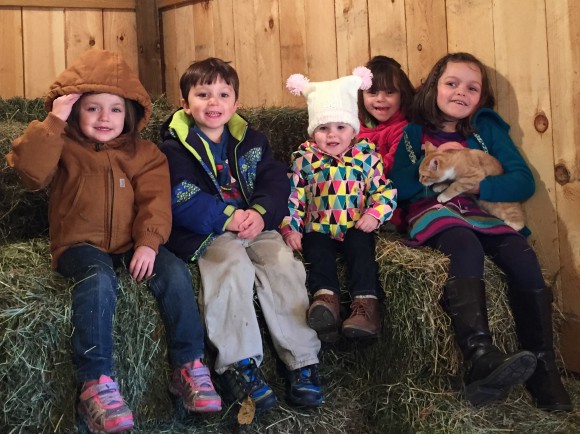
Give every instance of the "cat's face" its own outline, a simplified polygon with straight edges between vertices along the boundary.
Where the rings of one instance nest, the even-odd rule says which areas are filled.
[[[437,148],[429,142],[426,142],[425,147],[425,157],[421,163],[419,169],[419,180],[423,185],[428,186],[435,184],[444,182],[453,179],[455,174],[452,168],[447,164],[449,161],[450,153]]]
[[[422,184],[426,186],[430,186],[437,183],[445,181],[441,168],[441,162],[439,157],[434,154],[430,154],[425,157],[421,164],[419,168],[419,180]]]

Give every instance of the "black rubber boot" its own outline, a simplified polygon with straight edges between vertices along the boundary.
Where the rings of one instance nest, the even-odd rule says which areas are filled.
[[[450,317],[455,334],[455,339],[463,355],[465,374],[464,378],[466,399],[477,406],[490,402],[504,399],[512,386],[523,383],[534,373],[536,366],[536,358],[530,351],[520,351],[510,354],[505,353],[493,345],[488,323],[484,283],[481,279],[473,278],[450,279],[445,286],[441,305]]]
[[[518,337],[523,348],[533,353],[537,359],[537,367],[534,373],[525,384],[531,394],[535,404],[538,408],[548,411],[571,411],[573,407],[568,393],[562,383],[556,362],[553,341],[552,304],[553,298],[551,290],[544,288],[533,290],[510,290],[509,296],[517,331]]]

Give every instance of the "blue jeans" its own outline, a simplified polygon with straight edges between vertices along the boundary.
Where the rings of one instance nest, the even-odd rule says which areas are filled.
[[[74,329],[72,340],[73,354],[77,372],[78,381],[83,382],[96,379],[101,375],[112,376],[113,352],[112,324],[118,289],[117,275],[114,268],[129,264],[134,250],[121,254],[109,254],[89,245],[79,245],[66,250],[59,258],[57,271],[65,277],[72,279],[75,284],[72,296],[72,321]],[[179,366],[201,357],[204,352],[204,331],[197,306],[190,273],[183,262],[161,245],[154,264],[153,276],[148,282],[149,287],[157,301],[158,306],[165,328],[169,359],[172,366]]]

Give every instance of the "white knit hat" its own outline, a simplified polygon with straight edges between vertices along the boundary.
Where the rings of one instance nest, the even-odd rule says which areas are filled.
[[[294,74],[289,77],[285,85],[293,95],[303,94],[307,101],[309,118],[308,133],[311,137],[317,126],[331,122],[341,122],[351,125],[358,135],[360,125],[357,101],[358,89],[369,89],[372,84],[372,74],[370,70],[362,65],[353,69],[353,75],[342,77],[332,81],[316,82],[311,82],[301,74]]]

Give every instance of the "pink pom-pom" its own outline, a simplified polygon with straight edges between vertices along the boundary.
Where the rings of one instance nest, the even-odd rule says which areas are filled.
[[[367,68],[363,66],[357,66],[353,71],[353,75],[360,77],[362,80],[362,82],[360,86],[360,89],[365,90],[369,89],[372,85],[372,79],[373,75],[371,71]]]
[[[308,78],[301,74],[293,74],[287,79],[286,86],[293,95],[299,96],[305,88],[309,83]]]

